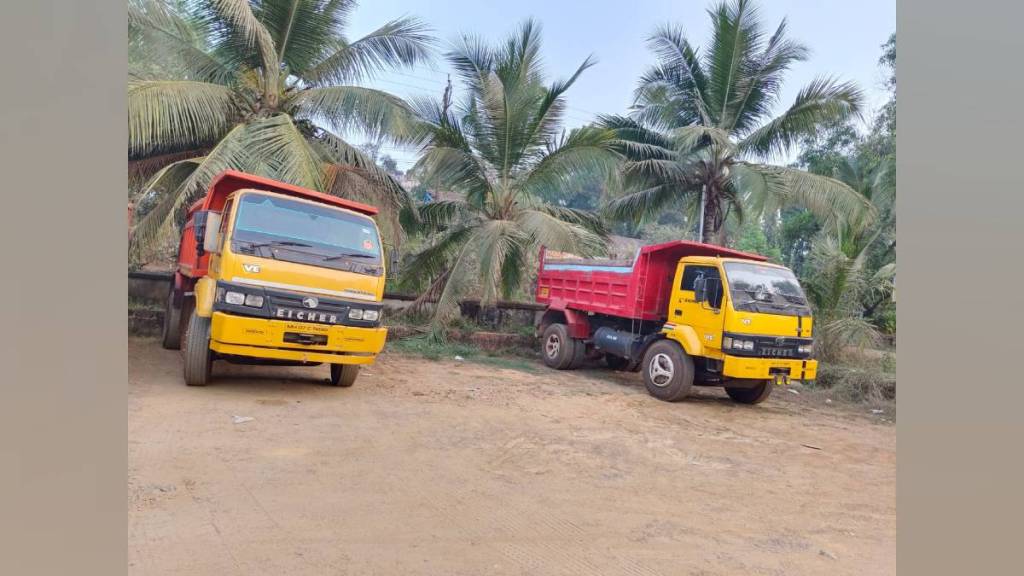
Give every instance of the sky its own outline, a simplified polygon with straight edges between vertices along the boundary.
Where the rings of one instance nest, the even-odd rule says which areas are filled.
[[[567,109],[564,125],[570,129],[590,122],[597,113],[626,113],[639,75],[655,61],[645,42],[655,28],[665,23],[680,25],[693,45],[706,46],[710,33],[709,0],[616,0],[521,0],[494,2],[475,0],[393,0],[374,2],[364,0],[351,17],[348,33],[352,40],[368,33],[389,20],[410,14],[425,20],[440,40],[440,52],[463,33],[476,34],[495,43],[503,39],[527,18],[534,17],[542,24],[542,55],[549,80],[568,77],[589,54],[596,58],[598,63],[583,74],[566,95]],[[800,88],[817,76],[828,75],[856,82],[864,91],[868,108],[867,118],[887,100],[883,73],[878,65],[881,47],[896,27],[895,0],[761,0],[758,4],[763,23],[772,31],[786,17],[789,37],[806,45],[811,50],[810,59],[793,67],[785,80],[778,112],[788,106]],[[366,83],[404,98],[427,95],[440,98],[450,68],[440,55],[432,64],[385,75]],[[403,171],[415,161],[415,151],[384,147],[380,151],[395,158]],[[452,75],[457,96],[459,89],[456,77]]]

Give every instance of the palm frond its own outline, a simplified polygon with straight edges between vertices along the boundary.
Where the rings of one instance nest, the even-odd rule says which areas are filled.
[[[230,128],[237,115],[233,103],[231,89],[222,85],[193,81],[137,81],[128,83],[129,158],[138,158],[152,154],[194,149],[214,142],[223,136]]]
[[[435,44],[431,28],[415,17],[404,17],[389,22],[365,36],[348,44],[343,43],[335,51],[307,70],[303,69],[296,71],[304,80],[316,86],[354,82],[374,77],[381,72],[428,62],[433,56]]]
[[[840,82],[824,76],[816,79],[799,91],[792,105],[780,116],[766,123],[742,139],[739,146],[742,151],[761,157],[767,157],[784,154],[802,138],[813,135],[822,126],[828,123],[842,121],[859,113],[862,106],[863,92],[851,82]]]
[[[450,270],[453,259],[458,252],[469,240],[474,230],[473,225],[467,225],[454,228],[435,236],[431,244],[413,255],[405,267],[399,286],[405,290],[417,291]]]
[[[629,221],[639,224],[676,202],[679,198],[699,194],[699,190],[689,189],[678,190],[662,183],[651,187],[630,192],[609,202],[604,209],[607,217],[613,220]]]
[[[131,251],[137,254],[149,254],[154,246],[172,237],[181,224],[189,205],[204,194],[213,178],[224,170],[231,169],[253,172],[255,163],[248,146],[247,131],[245,125],[239,125],[230,131],[205,157],[183,161],[170,165],[154,177],[147,189],[162,185],[165,177],[176,176],[177,173],[167,174],[178,165],[193,165],[192,169],[173,189],[169,188],[157,205],[138,222],[131,240]]]
[[[535,194],[545,188],[563,188],[588,177],[595,177],[604,180],[609,178],[618,165],[621,158],[614,150],[615,136],[613,130],[594,127],[584,127],[573,130],[566,138],[550,148],[528,171],[518,187],[528,194]]]
[[[582,225],[560,219],[551,212],[544,210],[525,209],[518,212],[515,217],[515,221],[524,234],[531,239],[533,246],[546,246],[554,250],[584,255],[599,254],[605,247],[603,238],[586,227]]]
[[[138,51],[141,60],[150,64],[157,63],[162,72],[172,71],[180,73],[181,79],[227,84],[235,73],[229,66],[206,51],[203,45],[207,32],[197,19],[186,17],[177,13],[161,0],[129,0],[128,5],[129,48]],[[152,79],[144,72],[130,67],[136,78]]]
[[[656,30],[648,40],[648,44],[660,61],[659,66],[648,71],[641,79],[640,86],[635,94],[635,104],[641,107],[648,103],[669,103],[674,107],[669,114],[662,113],[658,115],[669,126],[678,126],[698,123],[709,126],[714,123],[708,106],[707,79],[696,50],[687,40],[681,28],[665,25]],[[659,87],[664,89],[660,95],[653,92]]]
[[[259,59],[266,89],[266,93],[272,95],[277,87],[280,74],[280,63],[277,58],[277,50],[271,33],[256,16],[253,12],[252,6],[248,0],[209,0],[210,5],[223,21],[229,25],[240,37],[247,48],[254,48]]]
[[[254,8],[254,13],[269,31],[277,48],[277,61],[283,63],[292,74],[307,69],[322,58],[329,47],[334,45],[340,35],[349,16],[357,4],[355,0],[316,2],[305,0],[261,0]]]
[[[307,119],[314,122],[326,123],[331,129],[338,132],[357,131],[371,141],[407,142],[412,138],[414,131],[414,118],[408,105],[401,99],[384,91],[357,86],[329,86],[299,91],[285,103],[287,109],[298,119]]]
[[[748,163],[742,163],[742,168],[734,171],[733,179],[739,189],[747,190],[756,185],[758,176],[762,179],[763,193],[774,197],[778,206],[797,205],[804,207],[831,228],[836,228],[842,222],[852,219],[867,221],[874,217],[876,210],[865,198],[843,182],[832,178],[796,169]]]
[[[264,175],[285,182],[315,190],[324,190],[324,182],[321,161],[287,114],[279,114],[269,118],[248,124],[246,134],[248,148],[264,167],[262,171]]]

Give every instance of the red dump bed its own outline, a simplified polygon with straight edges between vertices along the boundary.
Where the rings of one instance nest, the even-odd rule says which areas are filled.
[[[615,261],[569,257],[549,258],[543,247],[540,256],[536,301],[558,310],[570,309],[641,320],[665,321],[675,272],[679,259],[689,256],[715,256],[765,261],[765,257],[714,245],[687,241],[674,241],[641,247],[632,261]]]

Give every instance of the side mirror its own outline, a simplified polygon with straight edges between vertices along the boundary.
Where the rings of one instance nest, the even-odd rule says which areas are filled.
[[[198,211],[193,216],[193,229],[194,239],[196,243],[196,250],[199,257],[203,256],[205,252],[205,241],[209,211]]]
[[[704,276],[700,276],[695,279],[693,287],[694,291],[695,301],[701,303],[705,301],[707,297],[706,290],[707,280]]]
[[[215,253],[219,253],[219,248],[218,237],[220,229],[221,219],[222,214],[215,212],[208,213],[203,243],[203,248],[205,252]]]
[[[702,284],[703,292],[701,302],[707,304],[708,308],[717,311],[721,306],[721,299],[722,289],[720,280],[717,278],[706,278]]]

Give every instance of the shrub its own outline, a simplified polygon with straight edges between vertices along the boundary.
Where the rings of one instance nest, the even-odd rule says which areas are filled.
[[[868,368],[843,366],[828,364],[823,364],[819,366],[815,388],[830,390],[839,399],[853,402],[877,404],[895,400],[896,390],[896,374],[886,373],[883,369],[874,367]]]

